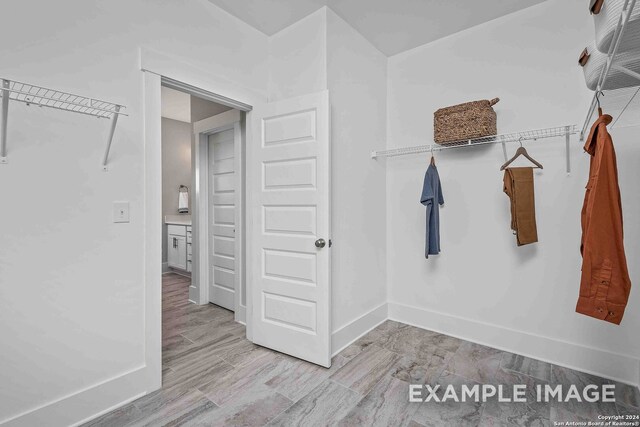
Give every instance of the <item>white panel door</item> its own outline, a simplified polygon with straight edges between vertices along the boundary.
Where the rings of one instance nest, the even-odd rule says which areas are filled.
[[[213,134],[208,137],[209,169],[209,208],[210,232],[209,241],[210,247],[209,298],[210,302],[233,311],[235,310],[236,269],[236,248],[235,229],[236,207],[235,203],[237,184],[235,165],[234,128]]]
[[[251,171],[252,259],[252,335],[255,343],[327,367],[331,365],[330,330],[330,170],[329,111],[328,94],[326,91],[255,107],[252,113],[254,143],[250,165]]]

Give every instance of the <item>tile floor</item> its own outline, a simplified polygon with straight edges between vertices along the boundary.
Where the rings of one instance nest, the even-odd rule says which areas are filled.
[[[245,327],[233,321],[233,313],[213,305],[195,306],[187,302],[189,279],[173,274],[163,276],[163,388],[90,422],[86,426],[218,426],[231,425],[254,426],[415,426],[552,426],[554,421],[596,421],[597,415],[640,414],[640,393],[637,388],[616,383],[616,403],[569,403],[541,404],[529,399],[528,403],[502,403],[492,400],[485,403],[409,403],[408,384],[527,384],[530,391],[538,384],[604,384],[612,381],[392,321],[386,321],[335,357],[331,369],[325,369],[255,345],[244,339]]]

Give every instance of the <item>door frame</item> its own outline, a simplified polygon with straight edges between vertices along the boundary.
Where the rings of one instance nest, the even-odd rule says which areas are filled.
[[[240,111],[235,109],[193,123],[192,156],[192,162],[194,167],[193,180],[193,188],[195,188],[195,216],[192,216],[192,223],[198,231],[198,239],[196,247],[198,251],[196,259],[198,264],[197,274],[192,275],[192,283],[190,291],[190,299],[201,305],[209,303],[210,268],[200,268],[200,266],[208,266],[210,258],[210,217],[212,213],[210,209],[209,190],[209,145],[208,140],[210,135],[233,129],[234,133],[234,167],[238,186],[235,193],[235,257],[234,308],[236,321],[246,324],[246,305],[242,305],[243,285],[245,278],[245,260],[243,255],[245,232],[244,216],[245,208],[244,200],[245,196],[244,155],[244,147],[242,135],[242,123],[245,115]],[[207,236],[205,241],[201,241],[200,236]]]
[[[142,215],[144,222],[144,263],[143,268],[145,288],[144,295],[145,306],[144,317],[145,321],[144,342],[144,370],[143,377],[145,392],[150,393],[160,388],[162,384],[162,248],[162,197],[161,188],[162,176],[161,153],[161,86],[164,84],[246,112],[246,121],[250,123],[252,106],[267,102],[266,93],[245,87],[240,82],[232,81],[191,65],[187,61],[141,47],[139,54],[142,85],[142,107],[144,142],[144,211]],[[252,340],[252,322],[247,322],[247,339]],[[247,147],[251,144],[252,138],[250,125],[246,137]],[[250,238],[247,243],[246,262],[250,262]],[[251,308],[250,299],[247,297],[247,315],[250,319]],[[247,295],[251,295],[251,282],[247,281]],[[247,215],[246,228],[250,227],[251,217]],[[250,179],[251,170],[247,170],[246,181]],[[194,229],[193,237],[197,237],[197,230]]]

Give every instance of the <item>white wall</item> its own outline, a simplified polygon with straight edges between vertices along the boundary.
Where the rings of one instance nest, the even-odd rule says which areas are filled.
[[[322,8],[275,34],[269,38],[269,76],[268,93],[269,101],[276,101],[327,89],[326,28],[326,8]]]
[[[13,17],[29,16],[28,31],[22,19],[7,19],[0,28],[0,39],[12,42],[0,45],[0,65],[2,76],[125,104],[129,115],[119,121],[110,157],[110,172],[103,173],[100,164],[109,122],[74,114],[11,103],[9,119],[9,164],[0,167],[4,203],[0,215],[0,333],[3,350],[0,354],[0,423],[12,419],[15,425],[67,425],[143,392],[145,384],[132,380],[108,394],[88,399],[80,406],[60,408],[79,392],[132,373],[144,365],[143,196],[143,175],[142,74],[139,70],[139,46],[143,46],[181,58],[210,73],[265,94],[267,83],[267,37],[204,0],[160,2],[148,0],[97,2],[62,0],[57,2],[9,0],[2,5]],[[112,201],[125,200],[131,202],[131,223],[112,224]],[[37,415],[47,413],[46,423]]]
[[[368,156],[371,150],[381,149],[385,146],[386,126],[386,74],[387,58],[329,8],[324,7],[272,36],[270,40],[270,63],[269,100],[273,101],[328,89],[331,108],[332,178],[332,324],[332,352],[336,352],[386,317],[386,312],[385,173],[384,166],[370,161]]]
[[[327,8],[327,75],[331,107],[332,167],[332,285],[333,330],[338,331],[339,337],[334,337],[334,352],[350,341],[354,333],[362,331],[353,322],[365,315],[365,326],[378,321],[380,315],[386,316],[386,195],[385,186],[386,176],[384,164],[372,162],[369,156],[371,150],[384,149],[386,137],[386,100],[387,58],[332,10]]]
[[[636,338],[640,323],[640,293],[634,287],[622,325],[618,326],[574,313],[580,281],[580,214],[588,170],[588,157],[582,153],[582,143],[573,137],[571,155],[573,171],[570,177],[565,176],[564,138],[526,144],[530,154],[546,167],[535,174],[536,208],[539,243],[518,248],[510,230],[509,202],[502,190],[502,174],[498,169],[504,161],[500,146],[450,151],[435,154],[446,203],[441,212],[441,255],[424,259],[424,208],[418,203],[423,177],[428,161],[428,154],[387,159],[387,216],[389,308],[391,317],[516,352],[526,354],[638,384],[640,343]],[[591,98],[575,58],[593,36],[593,25],[582,0],[551,0],[544,3],[390,58],[389,62],[388,147],[420,145],[432,141],[432,112],[441,107],[478,99],[502,98],[497,106],[499,133],[583,122]],[[637,286],[640,227],[640,200],[636,196],[640,173],[637,168],[640,152],[637,142],[639,129],[614,129],[624,210],[627,257],[632,280]]]
[[[188,123],[191,122],[191,94],[164,86],[161,86],[161,117]]]

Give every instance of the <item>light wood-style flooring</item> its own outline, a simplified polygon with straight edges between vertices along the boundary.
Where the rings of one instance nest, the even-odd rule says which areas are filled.
[[[640,414],[640,394],[637,388],[616,383],[616,403],[502,403],[492,400],[485,403],[409,403],[409,384],[504,384],[527,384],[530,391],[538,384],[595,384],[612,383],[605,379],[392,321],[386,321],[335,357],[331,369],[326,369],[255,345],[245,339],[245,327],[233,321],[233,313],[214,305],[196,306],[187,302],[189,279],[175,274],[163,276],[163,388],[94,420],[86,426],[264,426],[446,426],[552,426],[554,421],[597,421],[597,415]]]

